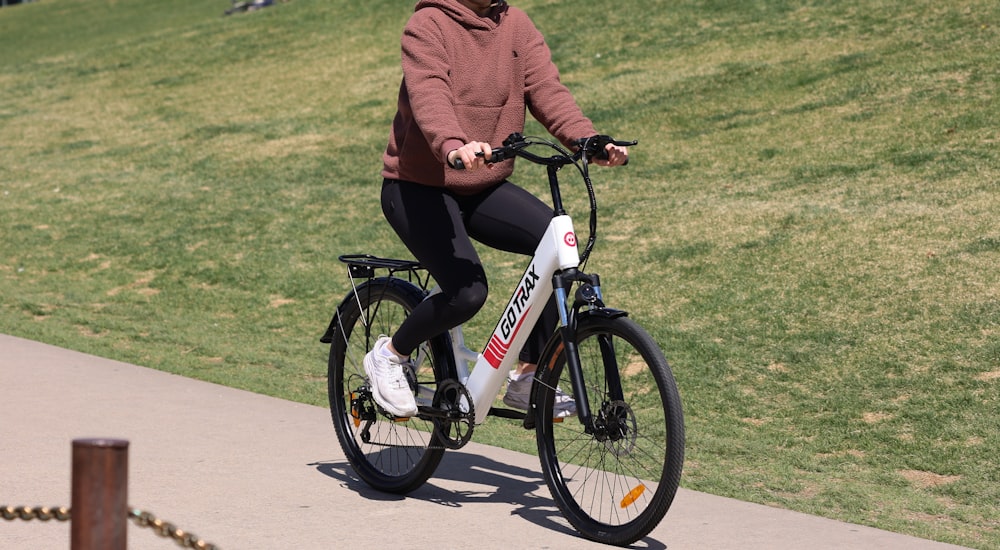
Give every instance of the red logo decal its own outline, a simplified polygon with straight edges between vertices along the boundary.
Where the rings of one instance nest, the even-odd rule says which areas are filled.
[[[495,369],[499,368],[502,360],[509,349],[509,344],[504,343],[498,337],[494,335],[489,342],[483,354],[489,364]]]
[[[510,343],[522,326],[527,313],[532,308],[528,308],[517,322],[506,342],[496,334],[492,336],[485,349],[483,355],[491,366],[495,369],[499,368],[502,360],[506,355],[510,348]]]
[[[568,232],[564,237],[564,242],[569,246],[575,247],[577,243],[575,235],[573,232]]]

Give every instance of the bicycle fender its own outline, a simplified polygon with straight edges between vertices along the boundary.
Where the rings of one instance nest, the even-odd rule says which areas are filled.
[[[602,308],[598,308],[580,311],[578,315],[578,321],[588,317],[597,317],[610,319],[628,316],[628,311],[612,308],[600,307]]]
[[[349,293],[337,307],[325,332],[319,341],[324,344],[331,344],[333,341],[334,333],[338,325],[338,320],[339,312],[346,302],[352,299],[354,293]]]
[[[321,337],[319,341],[324,344],[331,344],[333,341],[333,336],[336,329],[337,323],[338,312],[335,312],[325,332]]]

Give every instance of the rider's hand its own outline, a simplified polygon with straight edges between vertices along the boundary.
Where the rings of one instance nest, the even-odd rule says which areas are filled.
[[[607,155],[607,159],[601,159],[595,158],[593,162],[601,166],[617,166],[624,165],[628,160],[628,151],[627,147],[619,146],[609,143],[605,148]]]
[[[466,170],[474,170],[486,166],[492,168],[492,165],[487,165],[486,160],[490,159],[492,151],[491,146],[485,142],[472,141],[459,148],[449,152],[447,159],[450,165],[454,166],[456,158],[462,161]],[[481,156],[476,156],[480,152],[484,154]]]

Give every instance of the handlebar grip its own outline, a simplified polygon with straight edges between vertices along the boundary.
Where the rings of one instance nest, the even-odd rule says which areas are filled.
[[[607,149],[601,148],[592,158],[600,160],[608,160],[608,154]],[[619,146],[629,146],[638,144],[634,141],[635,142],[609,142]],[[622,166],[628,165],[630,159],[626,158],[626,159]]]
[[[456,156],[455,160],[451,165],[454,169],[458,170],[462,170],[466,169],[464,162],[460,158]],[[476,156],[481,157],[483,156],[483,153],[479,152],[481,153],[476,153]]]
[[[491,164],[503,161],[505,157],[501,149],[497,148],[498,149],[493,149],[493,153],[490,158],[485,161],[487,164]],[[461,159],[457,156],[452,164],[451,162],[451,167],[457,170],[464,170],[466,167]],[[482,152],[477,152],[474,156],[483,157],[486,155]]]

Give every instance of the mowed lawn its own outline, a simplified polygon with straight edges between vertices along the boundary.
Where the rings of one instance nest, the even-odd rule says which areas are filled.
[[[1000,548],[1000,152],[1000,4],[994,1],[822,1],[692,2],[620,0],[614,4],[519,0],[544,33],[565,81],[601,132],[639,141],[628,168],[593,170],[600,207],[599,241],[588,268],[601,274],[608,300],[644,325],[664,347],[684,398],[688,437],[684,487],[982,549]],[[210,0],[43,0],[0,10],[0,332],[319,406],[326,403],[326,347],[317,341],[349,286],[339,253],[406,255],[378,209],[380,162],[399,87],[399,36],[414,1],[289,0],[258,12],[222,17],[230,2]],[[484,340],[522,269],[522,258],[484,250],[494,292],[482,316],[467,327],[471,343]],[[477,441],[534,453],[533,434],[493,418],[475,431]],[[546,191],[543,173],[523,165],[514,179],[540,194]],[[566,198],[571,212],[583,217],[584,194],[578,187]]]

